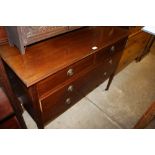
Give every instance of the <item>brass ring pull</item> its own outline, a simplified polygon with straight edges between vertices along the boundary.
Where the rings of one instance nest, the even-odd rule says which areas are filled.
[[[107,74],[107,72],[104,72],[104,76],[108,75]]]
[[[109,63],[112,64],[113,62],[112,58],[111,60],[110,58]]]
[[[71,67],[67,72],[68,77],[69,76],[72,76],[74,73],[74,71]]]
[[[113,45],[110,50],[112,52],[116,51],[115,50],[115,46]]]
[[[72,85],[70,85],[67,90],[69,92],[73,92],[74,88],[74,86]]]
[[[67,105],[71,104],[71,99],[69,98],[67,98],[65,102],[66,102]]]

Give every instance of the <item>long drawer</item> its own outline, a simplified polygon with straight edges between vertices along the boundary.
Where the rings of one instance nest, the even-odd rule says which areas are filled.
[[[94,56],[92,55],[91,55],[87,57],[76,63],[75,63],[56,73],[38,83],[37,86],[39,96],[42,96],[55,89],[58,85],[62,85],[62,83],[73,78],[79,74],[80,74],[84,71],[93,66],[93,60]]]
[[[80,82],[82,80],[76,80],[76,81],[69,83],[71,84],[66,85],[63,87],[57,90],[48,96],[40,100],[42,115],[43,122],[46,123],[52,119],[56,117],[62,113],[70,107],[80,99],[82,98],[81,94],[77,91],[80,90],[81,85]]]

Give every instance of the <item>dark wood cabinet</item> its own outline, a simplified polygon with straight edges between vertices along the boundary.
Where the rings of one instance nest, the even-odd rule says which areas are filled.
[[[0,88],[0,129],[18,129],[22,128],[22,127],[19,122],[13,109],[9,100],[7,96],[1,87]]]
[[[109,82],[107,88],[108,89],[113,78],[125,46],[128,35],[128,31],[117,27],[86,27],[81,29],[40,42],[27,47],[25,55],[20,54],[17,48],[6,45],[0,46],[0,53],[3,60],[14,91],[21,99],[25,108],[36,122],[39,128],[43,128],[50,121],[58,116],[95,88],[100,84],[109,78]]]
[[[147,33],[142,31],[141,29],[142,27],[135,26],[133,27],[128,27],[129,34],[130,34],[128,38],[127,43],[125,47],[124,52],[121,59],[118,67],[117,72],[121,71],[123,69],[133,61],[136,59],[136,61],[140,61],[143,57],[149,53],[150,49],[151,46],[154,40],[154,37],[151,35]]]
[[[0,45],[4,44],[8,41],[6,32],[4,27],[2,26],[0,26]]]
[[[26,128],[26,125],[22,116],[23,110],[21,105],[19,101],[13,92],[4,66],[2,59],[0,57],[0,129],[15,129]]]

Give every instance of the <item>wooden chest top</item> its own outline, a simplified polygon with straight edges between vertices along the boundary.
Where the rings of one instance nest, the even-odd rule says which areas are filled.
[[[0,47],[0,54],[3,59],[10,67],[27,87],[28,87],[51,75],[64,68],[82,59],[95,52],[96,52],[121,39],[128,36],[128,31],[120,28],[114,27],[87,27],[82,29],[49,39],[29,46],[27,47],[27,51],[25,55],[21,55],[16,47],[11,47],[7,44]],[[95,46],[99,47],[95,51],[91,48]]]

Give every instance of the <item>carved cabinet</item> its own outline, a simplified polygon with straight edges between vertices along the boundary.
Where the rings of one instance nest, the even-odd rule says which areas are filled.
[[[25,54],[25,48],[26,46],[37,42],[54,36],[70,31],[80,28],[80,26],[10,26],[6,27],[6,28],[10,45],[13,46],[15,45],[20,50],[21,54]]]

